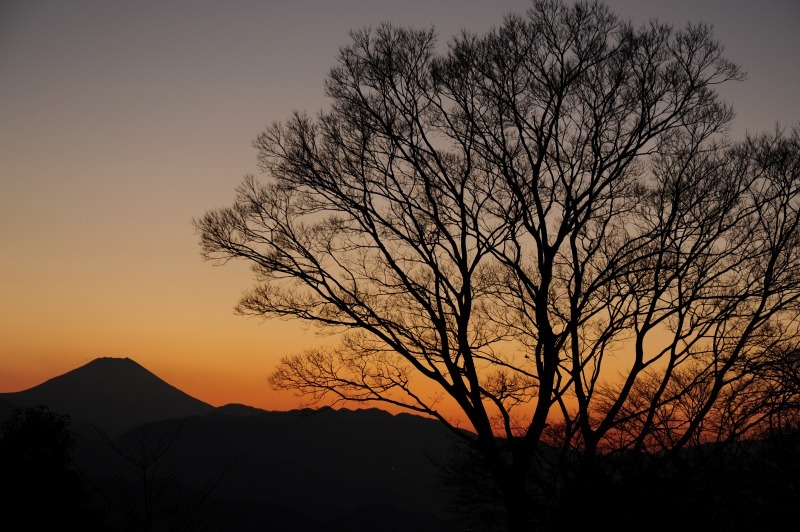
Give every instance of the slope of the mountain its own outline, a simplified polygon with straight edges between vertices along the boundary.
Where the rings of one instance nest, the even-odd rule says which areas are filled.
[[[167,383],[131,359],[103,357],[94,360],[83,366],[24,391],[0,394],[0,399],[21,406],[47,405],[53,411],[70,415],[74,422],[92,425],[110,437],[115,437],[142,424],[167,419],[181,418],[213,412],[214,407],[189,395]]]
[[[22,407],[14,403],[9,400],[5,399],[0,396],[0,422],[1,422],[9,418],[14,410]]]
[[[92,477],[110,476],[135,478],[138,474],[127,466],[137,462],[136,455],[169,448],[160,464],[149,466],[179,473],[181,481],[190,486],[209,486],[221,478],[220,491],[228,501],[248,500],[260,501],[281,507],[310,511],[315,518],[330,523],[332,529],[363,530],[351,526],[356,522],[371,523],[375,530],[401,530],[406,524],[419,532],[446,530],[447,504],[439,483],[440,470],[454,450],[452,434],[437,421],[406,414],[393,415],[378,409],[355,410],[325,408],[318,410],[270,411],[248,415],[227,414],[220,410],[204,416],[196,416],[182,421],[170,420],[144,425],[115,440],[113,448],[102,443],[77,449],[77,463]],[[372,520],[376,509],[388,504],[394,508],[394,528]],[[272,522],[266,515],[261,528]]]

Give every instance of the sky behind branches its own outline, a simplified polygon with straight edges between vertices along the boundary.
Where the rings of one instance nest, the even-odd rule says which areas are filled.
[[[500,23],[507,12],[523,12],[530,3],[518,0],[337,1],[308,0],[230,1],[0,0],[0,392],[23,390],[101,356],[130,357],[185,392],[214,405],[237,402],[274,410],[298,406],[295,396],[270,390],[265,379],[280,357],[329,340],[299,324],[234,316],[233,307],[252,282],[246,264],[216,267],[202,260],[191,220],[208,210],[229,205],[244,174],[257,173],[253,138],[271,122],[287,118],[294,109],[316,112],[326,106],[322,82],[349,30],[386,22],[437,29],[442,43],[462,28],[480,32]],[[723,87],[720,92],[738,111],[731,133],[734,138],[800,122],[797,91],[800,86],[800,5],[794,0],[672,0],[612,0],[606,3],[619,15],[641,23],[653,17],[682,26],[688,21],[711,23],[729,58],[748,71],[748,81]]]

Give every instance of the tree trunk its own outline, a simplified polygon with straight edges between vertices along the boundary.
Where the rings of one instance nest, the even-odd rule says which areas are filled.
[[[530,532],[534,530],[530,519],[531,502],[528,498],[525,473],[509,468],[498,479],[498,483],[502,492],[506,510],[507,528],[507,532]]]
[[[529,520],[529,503],[526,499],[524,491],[522,494],[516,493],[509,494],[505,497],[507,516],[508,532],[531,532],[533,529]]]

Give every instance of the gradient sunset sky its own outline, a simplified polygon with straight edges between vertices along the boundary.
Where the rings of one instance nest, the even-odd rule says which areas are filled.
[[[437,28],[442,42],[462,27],[480,32],[500,23],[504,13],[525,11],[528,0],[312,1],[308,0],[228,1],[0,0],[0,393],[23,390],[103,356],[130,357],[171,384],[214,406],[236,402],[277,411],[298,406],[293,394],[272,392],[265,379],[280,357],[329,340],[300,324],[234,316],[233,307],[252,281],[245,263],[216,267],[202,260],[191,220],[210,209],[229,205],[244,174],[257,172],[251,140],[266,126],[300,108],[313,113],[327,105],[321,84],[349,30],[390,20],[395,24]],[[800,123],[800,3],[796,0],[608,0],[608,5],[619,15],[641,22],[654,17],[683,26],[688,20],[711,22],[729,57],[749,72],[747,81],[720,89],[737,110],[732,137]]]

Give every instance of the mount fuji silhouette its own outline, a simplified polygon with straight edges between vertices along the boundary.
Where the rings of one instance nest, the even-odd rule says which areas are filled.
[[[110,437],[116,437],[142,424],[161,420],[207,414],[214,411],[215,407],[191,396],[164,381],[134,361],[129,358],[102,357],[94,360],[85,365],[26,390],[10,393],[0,393],[0,399],[17,406],[30,407],[40,404],[62,413],[69,414],[74,422],[95,427]]]

